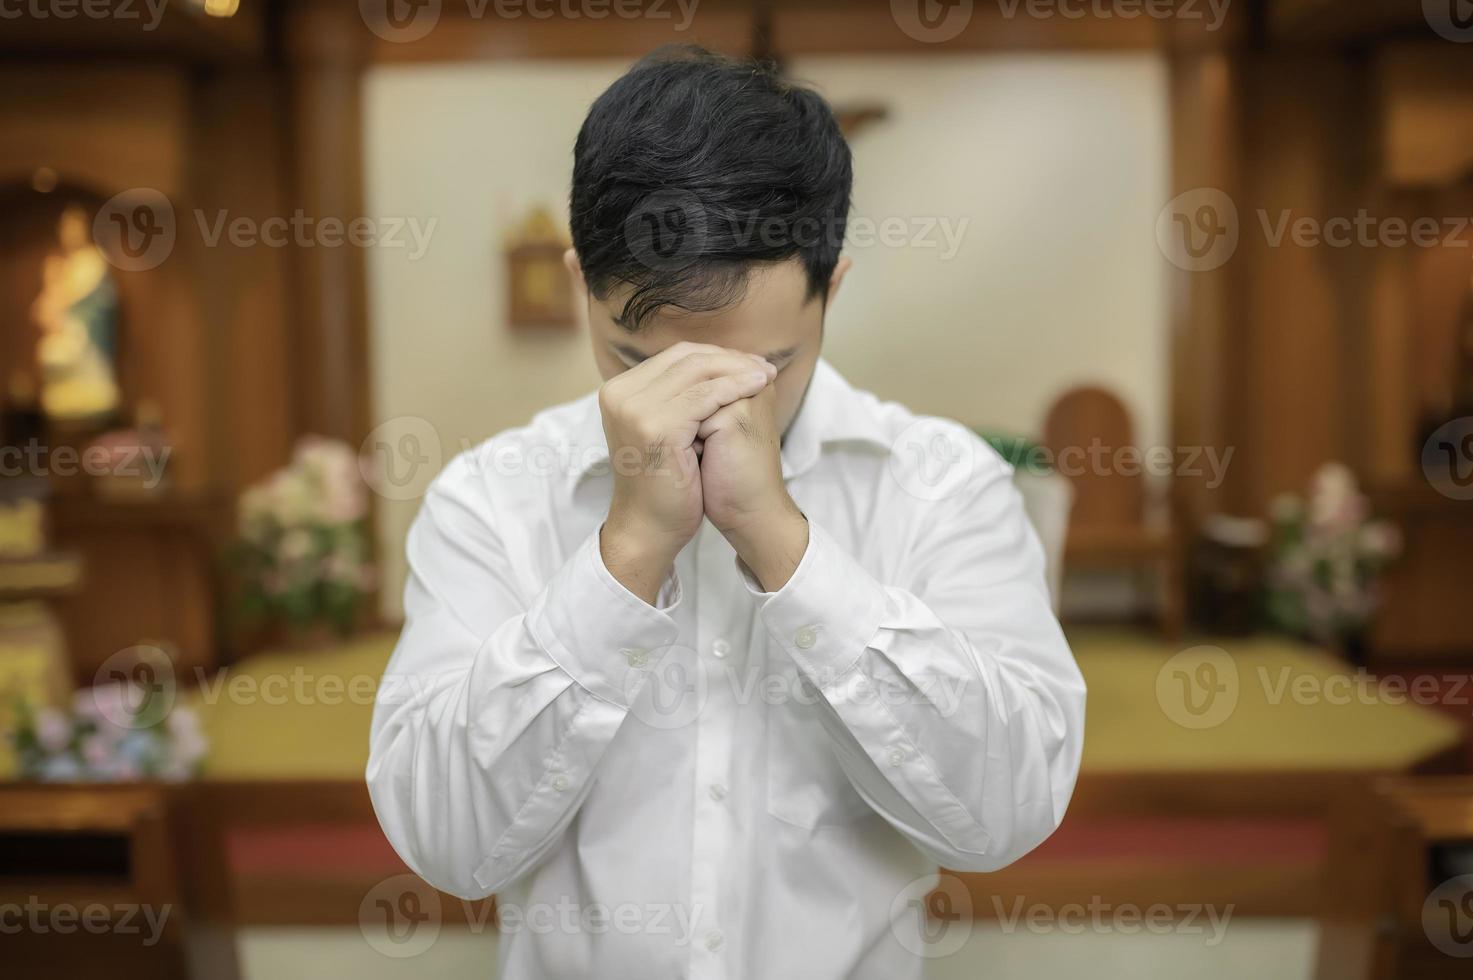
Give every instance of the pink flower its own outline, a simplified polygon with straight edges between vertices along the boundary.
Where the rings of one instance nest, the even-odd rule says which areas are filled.
[[[78,690],[74,696],[73,708],[78,717],[94,723],[111,723],[115,725],[126,725],[133,714],[125,683],[106,683]]]
[[[65,750],[71,741],[73,729],[70,719],[61,711],[51,707],[45,707],[36,712],[35,719],[35,731],[37,740],[45,752],[55,754]]]
[[[82,757],[88,769],[94,772],[107,772],[114,762],[116,743],[99,735],[91,735],[84,739],[81,746]]]

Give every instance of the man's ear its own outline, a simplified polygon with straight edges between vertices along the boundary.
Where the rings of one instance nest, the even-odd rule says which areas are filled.
[[[584,280],[579,259],[574,248],[570,247],[564,252],[563,261],[569,273],[576,288],[581,291],[586,291],[586,284]]]
[[[841,257],[837,262],[828,284],[825,303],[826,307],[832,305],[846,274],[852,265],[852,261],[847,257]]]

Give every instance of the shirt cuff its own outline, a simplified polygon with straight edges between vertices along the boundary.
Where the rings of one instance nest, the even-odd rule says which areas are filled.
[[[810,520],[808,544],[801,561],[788,582],[776,593],[763,592],[750,570],[738,562],[746,588],[762,602],[759,615],[770,634],[812,681],[821,687],[848,672],[857,663],[881,625],[886,602],[885,589],[818,526]]]
[[[657,666],[678,636],[678,627],[671,614],[681,601],[681,587],[673,571],[659,590],[659,608],[650,605],[620,584],[604,565],[599,544],[599,534],[596,530],[557,572],[529,609],[526,620],[533,638],[564,671],[593,695],[627,710],[653,667]]]

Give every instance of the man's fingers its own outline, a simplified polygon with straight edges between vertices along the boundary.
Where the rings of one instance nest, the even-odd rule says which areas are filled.
[[[772,426],[772,401],[774,389],[769,385],[764,385],[752,394],[729,402],[703,419],[697,429],[696,438],[703,441],[715,433],[737,425],[741,426],[751,435],[762,433],[764,429]]]
[[[652,381],[664,373],[670,366],[683,358],[695,353],[721,353],[724,349],[713,345],[682,341],[659,352],[634,365],[605,383],[604,387],[624,397],[640,392],[649,386]]]
[[[706,382],[727,376],[748,376],[757,371],[769,377],[775,376],[775,369],[763,358],[741,352],[718,349],[713,352],[701,351],[693,352],[673,362],[657,377],[647,383],[646,392],[661,399],[674,399],[681,394]]]
[[[694,355],[711,355],[724,354],[733,352],[716,345],[687,341],[681,341],[654,354],[625,371],[617,380],[626,384],[634,390],[639,390],[644,388],[678,362]]]
[[[729,427],[739,413],[749,410],[749,406],[739,404],[739,400],[725,405],[704,419],[697,430],[697,438],[703,441],[715,433]]]
[[[703,422],[727,405],[751,397],[764,389],[771,381],[769,373],[760,369],[752,369],[740,374],[720,376],[697,384],[687,389],[675,399],[676,404],[670,406],[672,410],[679,410],[683,419],[695,422]]]

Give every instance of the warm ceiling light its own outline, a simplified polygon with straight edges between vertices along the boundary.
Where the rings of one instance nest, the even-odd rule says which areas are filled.
[[[225,18],[231,17],[237,12],[239,5],[239,0],[204,0],[203,8],[205,13],[210,16]]]

